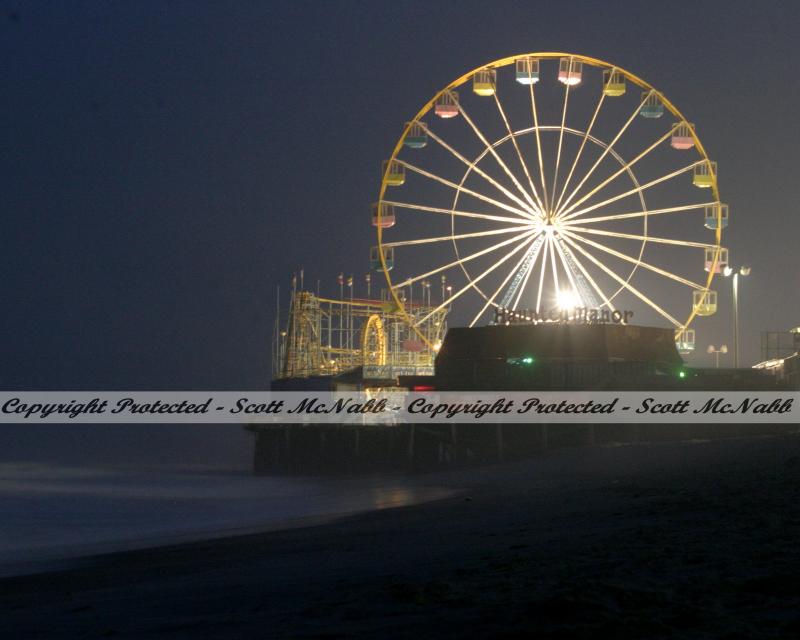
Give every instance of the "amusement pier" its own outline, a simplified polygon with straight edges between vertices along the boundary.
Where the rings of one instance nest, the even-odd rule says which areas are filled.
[[[738,288],[751,266],[736,263],[722,239],[732,222],[731,208],[721,198],[718,162],[707,155],[698,130],[666,95],[634,73],[604,61],[576,54],[545,52],[503,58],[463,74],[431,97],[401,128],[397,142],[384,162],[369,219],[377,237],[369,252],[369,273],[358,276],[339,274],[331,294],[307,289],[303,272],[293,275],[287,303],[278,295],[272,347],[272,390],[363,391],[376,398],[386,389],[419,391],[758,390],[800,390],[800,328],[763,333],[761,362],[751,367],[739,366]],[[306,473],[442,467],[522,457],[554,446],[741,434],[745,426],[703,425],[531,425],[367,426],[366,425],[254,425],[256,473]],[[691,365],[697,346],[710,340],[703,321],[721,312],[732,317],[732,344],[706,347],[716,358],[716,368]],[[719,356],[731,350],[733,368],[719,368]],[[732,291],[732,304],[723,306],[718,299],[721,288]]]

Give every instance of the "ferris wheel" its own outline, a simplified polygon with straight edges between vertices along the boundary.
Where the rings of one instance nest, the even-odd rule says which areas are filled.
[[[694,318],[715,314],[718,300],[711,281],[729,262],[729,251],[721,246],[722,231],[729,223],[729,209],[719,198],[716,163],[710,160],[693,126],[661,92],[628,71],[604,61],[567,53],[534,53],[500,59],[465,74],[437,93],[406,125],[390,157],[383,164],[379,197],[372,207],[372,222],[377,232],[377,245],[371,248],[371,267],[384,272],[393,302],[429,349],[435,348],[420,329],[431,315],[447,308],[466,326],[520,319],[537,323],[566,318],[610,319],[673,327],[679,351],[694,350]],[[415,287],[429,288],[441,282],[441,299],[427,306],[413,304]]]

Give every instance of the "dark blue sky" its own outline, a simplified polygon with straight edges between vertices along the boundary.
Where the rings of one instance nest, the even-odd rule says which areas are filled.
[[[800,325],[796,247],[798,230],[796,161],[798,96],[796,40],[800,10],[794,3],[708,2],[461,2],[0,2],[0,79],[2,90],[0,288],[3,304],[0,382],[4,388],[81,389],[262,388],[267,385],[274,290],[299,266],[332,291],[339,271],[364,274],[373,234],[365,213],[378,192],[380,163],[394,145],[402,124],[441,87],[473,67],[518,52],[560,50],[599,57],[631,70],[663,90],[697,126],[710,155],[719,161],[722,198],[731,204],[732,224],[725,242],[736,261],[754,265],[742,291],[743,361],[757,360],[759,331]],[[718,316],[697,326],[700,346],[730,340],[729,293],[724,287]]]

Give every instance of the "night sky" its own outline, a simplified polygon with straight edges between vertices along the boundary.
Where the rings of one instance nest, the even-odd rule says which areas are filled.
[[[338,272],[363,276],[374,235],[367,213],[379,190],[380,164],[394,146],[403,124],[438,90],[473,67],[516,53],[555,50],[595,56],[627,68],[661,89],[696,126],[711,157],[719,161],[722,200],[731,204],[732,225],[724,241],[735,263],[754,267],[741,289],[743,364],[759,359],[759,332],[800,326],[800,300],[797,295],[798,182],[796,175],[798,89],[796,39],[800,22],[800,6],[794,3],[710,2],[460,2],[0,2],[2,229],[0,236],[2,323],[0,384],[7,389],[259,389],[268,385],[270,343],[276,284],[287,288],[292,272],[304,266],[307,285],[321,279],[322,289],[335,292]],[[699,347],[731,341],[729,281],[720,283],[720,313],[696,325]],[[704,353],[691,362],[710,364]]]

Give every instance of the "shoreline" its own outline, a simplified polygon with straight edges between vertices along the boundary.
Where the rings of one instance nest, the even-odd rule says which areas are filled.
[[[426,478],[385,473],[360,478],[292,477],[260,477],[238,473],[225,476],[193,472],[96,468],[7,463],[0,464],[1,498],[4,502],[3,535],[0,539],[0,578],[85,566],[95,558],[121,553],[315,526],[363,513],[443,499],[455,494],[452,490],[431,484]]]

